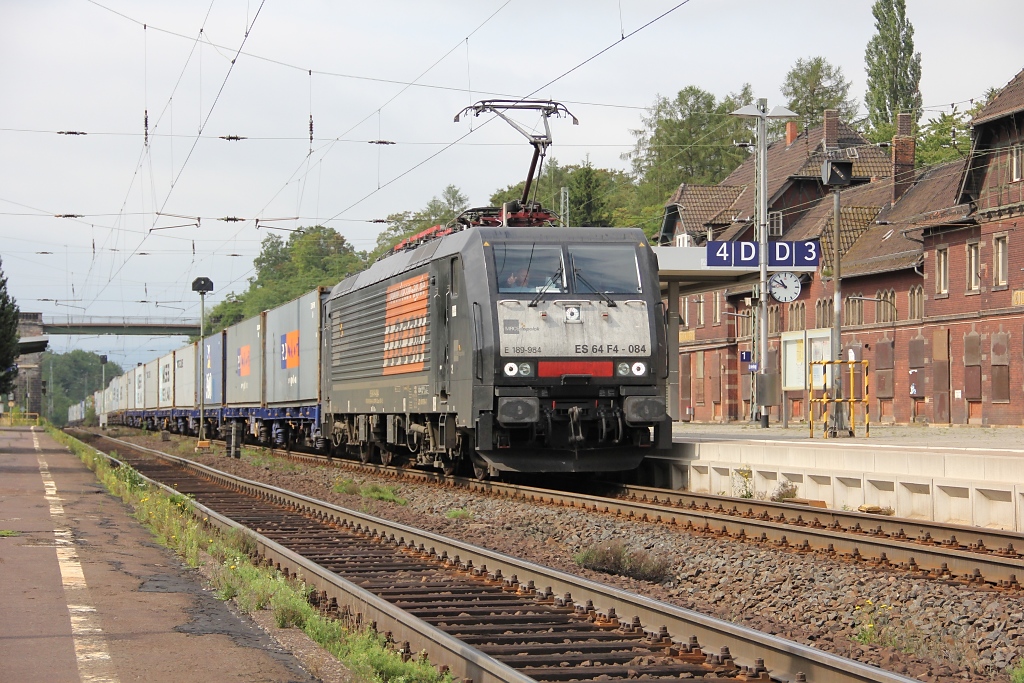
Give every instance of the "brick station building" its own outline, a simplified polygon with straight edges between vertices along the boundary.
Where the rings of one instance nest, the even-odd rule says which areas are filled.
[[[853,184],[841,191],[840,230],[844,357],[868,360],[869,408],[872,422],[1024,425],[1024,232],[1016,236],[1018,221],[1024,229],[1024,76],[1023,70],[973,119],[971,151],[958,161],[914,169],[915,142],[909,115],[901,115],[889,150],[873,145],[828,111],[822,126],[798,134],[794,123],[768,151],[769,240],[821,239],[822,259],[818,272],[803,276],[803,290],[792,304],[769,300],[768,370],[783,373],[783,405],[772,408],[772,420],[806,421],[810,407],[806,360],[830,358],[834,284],[832,280],[833,201],[820,179],[820,165],[827,158],[853,161]],[[728,422],[750,418],[750,374],[740,352],[752,350],[756,302],[749,287],[686,297],[680,301],[680,414],[684,420]],[[750,157],[718,186],[682,185],[667,202],[660,243],[698,246],[709,240],[754,240],[754,159]],[[820,374],[809,379],[817,389],[821,386]],[[860,374],[853,382],[859,398]]]

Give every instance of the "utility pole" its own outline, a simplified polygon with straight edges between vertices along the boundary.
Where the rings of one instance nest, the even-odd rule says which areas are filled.
[[[756,104],[748,105],[732,113],[732,115],[756,119],[756,128],[757,140],[755,165],[756,173],[756,211],[755,220],[759,250],[759,304],[758,308],[759,322],[757,353],[759,378],[755,384],[757,396],[752,398],[752,405],[756,400],[759,404],[761,428],[769,428],[769,406],[764,404],[767,400],[768,300],[767,276],[768,260],[768,240],[767,229],[768,225],[767,168],[767,119],[796,118],[797,114],[783,107],[777,106],[768,112],[766,98],[759,98]]]
[[[842,361],[841,331],[842,327],[841,248],[841,187],[851,184],[853,163],[851,161],[826,159],[821,166],[822,183],[832,188],[833,194],[833,277],[834,291],[833,302],[832,361]],[[846,419],[845,405],[838,400],[834,405],[831,423],[827,428],[829,434],[836,437],[853,436]],[[832,365],[832,398],[842,399],[842,373],[839,365]],[[854,390],[850,386],[851,395]]]
[[[203,443],[205,439],[205,295],[213,290],[213,281],[206,277],[197,277],[192,284],[192,290],[200,294],[201,300],[201,320],[200,342],[200,364],[202,381],[199,388],[200,404],[199,443],[196,448],[209,445]]]

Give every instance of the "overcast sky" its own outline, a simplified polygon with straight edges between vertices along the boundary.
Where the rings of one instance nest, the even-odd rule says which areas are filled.
[[[634,34],[629,34],[676,6],[679,0],[526,0],[323,2],[216,0],[162,2],[6,0],[0,9],[0,252],[9,287],[23,311],[94,316],[198,317],[198,302],[189,283],[202,274],[216,283],[210,304],[243,289],[268,227],[289,228],[320,223],[338,229],[358,250],[371,247],[381,226],[368,222],[402,210],[417,210],[450,183],[460,187],[474,205],[486,204],[491,192],[524,179],[532,150],[508,125],[482,118],[452,123],[458,110],[484,97],[540,97],[562,101],[580,121],[553,120],[553,155],[560,161],[626,169],[619,155],[629,150],[644,107],[691,84],[723,96],[749,82],[755,95],[783,105],[779,87],[797,58],[821,55],[842,68],[860,102],[865,91],[864,48],[874,31],[870,0],[823,2],[811,0],[692,0]],[[1005,83],[1024,66],[1024,2],[1014,1],[907,0],[923,65],[922,92],[927,118]],[[53,350],[92,349],[124,364],[146,360],[182,344],[182,338],[50,337]],[[144,111],[148,110],[149,146],[144,138]],[[86,131],[86,136],[59,135],[57,131]],[[379,138],[397,143],[386,146],[367,144]],[[83,218],[55,218],[53,214],[81,214]]]

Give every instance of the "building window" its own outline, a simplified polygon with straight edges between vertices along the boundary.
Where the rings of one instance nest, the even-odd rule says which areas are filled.
[[[679,302],[679,315],[680,327],[684,328],[688,328],[688,297],[680,297]]]
[[[696,327],[704,327],[704,295],[700,294],[695,299],[696,311]]]
[[[819,328],[831,327],[834,322],[834,314],[831,297],[830,298],[820,299],[816,302],[815,319],[816,326]]]
[[[948,294],[948,248],[936,249],[936,288],[935,290],[937,294]]]
[[[864,325],[862,293],[850,294],[846,299],[844,307],[844,325]]]
[[[993,244],[994,273],[993,284],[997,286],[1007,286],[1008,264],[1007,237],[1006,235],[994,237]]]
[[[781,330],[782,325],[781,322],[781,308],[777,305],[768,306],[768,334],[778,334]]]
[[[878,291],[875,297],[877,300],[875,304],[875,316],[876,322],[885,323],[892,323],[896,321],[898,317],[895,300],[896,296],[894,290]]]
[[[806,311],[804,302],[794,302],[789,304],[788,313],[788,325],[787,329],[790,331],[797,331],[806,329]]]
[[[716,291],[714,294],[713,305],[713,324],[718,325],[721,323],[721,293]]]
[[[739,321],[739,337],[748,337],[752,336],[753,325],[752,324],[752,309],[748,309],[740,314],[738,319]]]
[[[980,245],[976,242],[967,245],[967,259],[966,257],[967,265],[966,279],[967,291],[972,292],[980,290]]]
[[[1018,145],[1011,148],[1010,152],[1011,160],[1011,181],[1020,181],[1024,175],[1024,146]]]
[[[923,290],[923,286],[917,285],[911,288],[908,294],[909,314],[909,318],[913,320],[918,320],[923,319],[923,303],[924,299]]]

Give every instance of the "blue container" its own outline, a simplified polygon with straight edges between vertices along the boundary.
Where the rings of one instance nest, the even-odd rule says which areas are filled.
[[[224,405],[224,332],[219,332],[204,339],[204,350],[200,350],[200,353],[205,352],[205,359],[196,358],[196,367],[201,369],[201,378],[199,382],[199,386],[203,392],[205,407]]]

